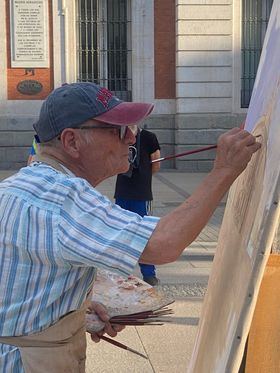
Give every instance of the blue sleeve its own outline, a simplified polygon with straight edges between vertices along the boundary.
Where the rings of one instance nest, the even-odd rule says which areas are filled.
[[[34,139],[31,147],[30,150],[29,154],[32,156],[36,154],[36,147],[37,147],[35,139]]]

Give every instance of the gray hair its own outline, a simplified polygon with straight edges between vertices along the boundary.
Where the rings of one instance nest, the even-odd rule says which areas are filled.
[[[38,153],[41,153],[45,151],[43,150],[50,147],[58,149],[62,147],[61,146],[60,135],[56,137],[46,142],[45,142],[38,144]],[[82,141],[86,144],[84,145],[89,145],[91,140],[90,139],[87,135],[86,131],[80,131],[80,135],[82,139]],[[89,121],[87,121],[83,123],[78,127],[77,128],[84,126],[82,125],[88,124]]]

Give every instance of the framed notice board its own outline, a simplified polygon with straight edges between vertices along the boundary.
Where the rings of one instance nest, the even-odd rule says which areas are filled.
[[[8,100],[41,100],[45,98],[53,88],[53,48],[52,15],[52,0],[6,0],[7,38],[7,64]]]

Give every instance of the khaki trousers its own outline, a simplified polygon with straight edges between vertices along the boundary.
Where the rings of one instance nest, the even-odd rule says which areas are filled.
[[[37,373],[41,372],[52,373],[85,373],[86,347],[85,320],[85,308],[82,309],[72,312],[61,318],[58,322],[41,332],[26,336],[12,337],[0,337],[0,342],[18,347],[20,352],[23,365],[26,373]]]

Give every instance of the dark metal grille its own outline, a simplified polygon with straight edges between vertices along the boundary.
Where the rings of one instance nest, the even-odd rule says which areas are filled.
[[[78,68],[78,81],[91,81],[106,87],[114,92],[119,98],[130,101],[132,97],[131,90],[132,83],[131,78],[131,13],[130,0],[77,0],[77,20],[78,42],[77,50]]]
[[[273,2],[273,0],[243,0],[242,11],[242,66],[241,89],[241,108],[247,108],[249,104],[257,71],[264,39]]]

